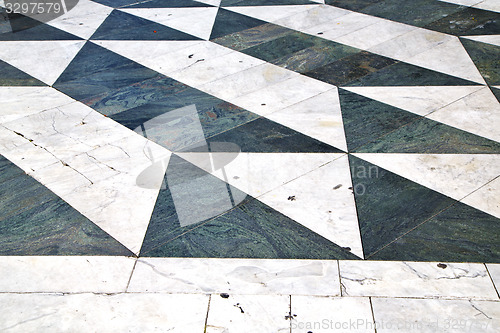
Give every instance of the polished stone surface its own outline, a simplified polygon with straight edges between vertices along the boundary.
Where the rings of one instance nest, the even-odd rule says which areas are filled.
[[[387,332],[402,326],[407,331],[499,332],[500,138],[499,7],[494,0],[196,0],[80,0],[75,8],[46,24],[20,14],[6,14],[8,3],[0,0],[0,301],[0,331],[64,331],[285,332]]]

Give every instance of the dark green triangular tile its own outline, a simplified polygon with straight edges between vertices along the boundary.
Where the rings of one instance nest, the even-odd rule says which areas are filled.
[[[475,35],[479,35],[500,34],[500,13],[469,7],[464,7],[459,11],[449,15],[424,27],[427,29],[438,31],[444,33],[458,36]]]
[[[368,259],[373,260],[433,261],[460,262],[500,263],[500,219],[478,210],[462,203],[456,203],[455,205],[444,211],[381,250]]]
[[[349,160],[354,193],[365,258],[370,256],[392,242],[454,203],[452,199],[361,159],[350,155]]]
[[[380,3],[378,2],[383,2],[383,0],[325,0],[325,4],[354,11],[359,11],[373,4]]]
[[[403,126],[392,132],[355,149],[353,152],[360,153],[409,153],[432,154],[500,154],[500,143],[476,135],[426,118],[421,118],[418,120]]]
[[[315,2],[306,0],[221,0],[221,6],[265,6],[288,5],[309,5],[313,4],[317,5],[319,3]]]
[[[396,62],[396,63],[364,76],[352,81],[342,84],[346,86],[442,86],[473,85],[477,85],[477,83],[424,68],[402,62]]]
[[[474,63],[485,80],[490,85],[500,85],[500,47],[485,43],[475,41],[465,38],[459,38]]]
[[[207,142],[228,142],[236,144],[240,147],[242,152],[284,152],[293,152],[297,153],[302,152],[343,153],[339,149],[284,126],[264,118],[259,118],[215,136],[207,138]],[[196,147],[191,148],[189,147],[184,151],[197,151]]]
[[[32,41],[55,40],[81,40],[81,38],[46,24],[40,22],[28,17],[17,14],[9,14],[9,22],[11,26],[12,32],[8,32],[0,33],[0,41]]]
[[[180,159],[174,163],[178,164],[176,171],[169,175],[167,168],[168,188],[161,190],[152,217],[141,251],[141,256],[154,257],[199,257],[222,258],[277,258],[300,259],[360,259],[354,255],[269,207],[205,172],[195,167],[190,167]],[[201,217],[200,222],[183,227],[179,225],[179,208],[176,200],[188,202],[192,205],[205,207],[211,218]],[[243,201],[235,205],[228,204],[230,192],[233,197]],[[182,189],[184,193],[174,194]],[[170,179],[175,180],[171,184]]]
[[[219,8],[211,33],[210,40],[252,28],[256,27],[260,25],[266,24],[268,22],[263,21],[253,18],[221,8]]]
[[[423,27],[430,23],[445,17],[462,9],[464,7],[451,3],[433,0],[414,0],[410,1],[392,0],[384,0],[363,8],[359,11],[365,14],[380,17],[386,19],[419,27]]]
[[[140,2],[125,7],[128,8],[172,8],[193,7],[213,7],[213,6],[203,3],[191,0],[181,0],[183,1],[175,0],[151,0],[153,1]]]
[[[0,209],[2,213],[0,219],[0,255],[109,255],[132,256],[130,251],[72,207],[45,187],[2,156],[0,156]]]
[[[494,87],[490,87],[490,89],[495,96],[500,103],[500,89]]]
[[[164,25],[135,16],[118,10],[114,10],[101,25],[91,38],[94,40],[200,40],[199,38],[171,28]]]
[[[377,73],[384,68],[385,68],[397,62],[395,60],[365,51],[361,51],[326,65],[304,73],[304,75],[317,79],[330,84],[340,86],[364,77],[372,73]]]
[[[350,92],[343,89],[339,89],[339,95],[344,127],[348,149],[352,152],[357,148],[393,131],[404,125],[419,119],[421,117],[414,114],[369,98]]]
[[[0,60],[0,86],[46,86],[46,84],[33,77],[11,65],[7,63]]]

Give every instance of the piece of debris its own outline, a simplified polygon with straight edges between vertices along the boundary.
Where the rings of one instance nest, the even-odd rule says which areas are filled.
[[[437,264],[437,267],[444,269],[447,268],[447,265],[442,263],[438,263],[440,264]]]
[[[235,305],[234,306],[240,309],[241,313],[244,313],[244,311],[240,305],[240,303],[238,303]]]
[[[295,201],[296,199],[296,197],[294,196],[289,196],[288,199],[290,201]]]
[[[344,250],[351,251],[351,248],[349,247],[342,247]]]
[[[336,190],[342,187],[342,184],[340,184],[336,185],[333,189],[334,190]]]
[[[189,59],[193,58],[194,54],[190,54],[188,57]]]
[[[221,297],[226,299],[229,298],[230,295],[226,293],[221,293],[220,296]]]

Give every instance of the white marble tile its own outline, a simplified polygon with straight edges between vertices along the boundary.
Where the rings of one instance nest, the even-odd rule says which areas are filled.
[[[113,8],[105,6],[89,0],[79,0],[76,6],[65,14],[55,19],[48,22],[49,25],[70,33],[84,39],[89,39],[109,15],[112,12]]]
[[[206,4],[215,6],[219,6],[221,2],[221,0],[195,0],[195,1]]]
[[[126,294],[106,295],[89,293],[73,295],[49,294],[0,294],[0,302],[10,305],[0,315],[0,330],[5,329],[9,332],[38,332],[42,331],[57,332],[147,332],[204,332],[209,296],[205,295],[170,295],[148,294]]]
[[[500,12],[500,3],[496,0],[485,0],[481,2],[473,6],[473,7],[485,10]]]
[[[0,41],[0,59],[16,67],[39,80],[49,85],[53,84],[73,59],[86,42],[84,41]]]
[[[29,292],[61,292],[70,293],[89,292],[116,293],[125,291],[135,263],[135,259],[122,257],[88,256],[2,256],[0,260],[0,293]]]
[[[500,122],[500,104],[494,95],[488,87],[484,88],[469,95],[427,116],[427,118],[443,123],[486,138],[500,142],[500,129],[498,125]]]
[[[264,88],[231,100],[232,103],[248,110],[262,116],[266,116],[274,112],[290,106],[294,104],[302,102],[310,98],[332,89],[332,85],[302,75],[264,87]]]
[[[207,318],[206,333],[242,333],[267,332],[271,333],[280,332],[290,332],[290,327],[289,313],[290,307],[290,301],[289,296],[269,295],[230,295],[227,299],[217,295],[212,295],[210,301],[210,307]]]
[[[2,130],[2,136],[13,143],[0,146],[0,153],[20,167],[136,254],[139,250],[163,179],[170,152],[108,118],[80,103],[76,102],[58,108],[49,110],[4,124],[7,129]],[[156,162],[160,162],[159,168],[150,168]],[[147,184],[143,184],[143,176],[146,172]],[[24,139],[24,144],[20,143],[19,138]]]
[[[475,5],[484,1],[485,0],[438,0],[444,2],[452,3],[460,5],[469,6]]]
[[[299,14],[319,7],[319,5],[282,5],[278,6],[244,6],[224,7],[225,9],[248,16],[252,17],[268,22],[273,22],[290,16]]]
[[[182,57],[171,56],[171,54],[186,48],[195,46],[204,47],[199,44],[209,43],[202,41],[126,41],[93,41],[94,43],[132,60],[142,65],[150,68],[164,74],[184,68],[194,63],[203,58],[197,56],[194,60],[188,57],[192,52],[187,52],[181,53]]]
[[[29,115],[59,106],[75,102],[75,100],[64,94],[50,87],[0,87],[0,100],[2,112],[0,115],[0,123],[4,123]]]
[[[178,153],[178,155],[190,162],[233,186],[254,197],[258,197],[315,169],[335,159],[339,158],[342,154],[334,153],[326,153],[322,154],[312,153],[223,153]],[[211,159],[216,167],[214,168],[205,162]],[[280,172],[269,172],[269,170],[277,170]],[[290,169],[290,165],[295,166]]]
[[[217,7],[185,7],[181,8],[131,8],[121,9],[121,11],[150,20],[200,38],[207,40],[209,39],[218,9]]]
[[[496,34],[498,35],[491,35],[471,36],[464,36],[461,38],[466,38],[472,40],[490,44],[498,46],[500,46],[500,34]]]
[[[376,17],[354,12],[327,20],[323,23],[309,27],[303,28],[302,31],[319,37],[335,41],[342,37],[364,28],[369,30],[372,25],[382,22],[382,19]],[[344,38],[343,40],[347,45],[354,46],[360,44],[358,38]]]
[[[331,145],[344,151],[347,151],[347,146],[345,136],[338,92],[336,87],[325,92],[266,116],[269,119],[321,141]]]
[[[400,23],[387,20],[381,20],[373,24],[372,24],[343,36],[333,39],[337,42],[361,49],[366,50],[379,44],[402,35],[418,28]],[[342,18],[346,18],[351,15],[347,15]],[[371,22],[368,19],[364,21]],[[328,30],[326,35],[329,35]]]
[[[142,258],[138,261],[128,289],[129,292],[160,292],[183,293],[227,293],[231,295],[244,294],[317,295],[340,296],[340,288],[337,261],[319,260],[220,259],[174,258]]]
[[[190,66],[180,70],[170,73],[169,76],[195,88],[204,84],[236,73],[250,68],[256,66],[264,64],[266,62],[239,52],[232,52],[218,57],[209,57]]]
[[[395,59],[404,61],[423,52],[439,45],[455,39],[458,41],[457,37],[452,36],[442,33],[420,28],[417,28],[407,33],[383,43],[377,45],[368,49],[371,52]]]
[[[500,177],[499,177],[465,198],[461,201],[468,205],[483,211],[500,219],[500,203],[498,199],[500,196]]]
[[[500,155],[493,154],[384,154],[360,153],[355,156],[388,170],[412,181],[444,194],[456,200],[461,200],[466,196],[500,175]]]
[[[363,251],[353,192],[349,189],[352,185],[348,159],[345,154],[337,159],[325,165],[283,185],[276,189],[261,196],[259,200],[336,244],[342,247],[348,247],[353,254],[363,258]],[[295,201],[288,200],[289,196],[295,196]]]
[[[451,263],[444,263],[422,262],[344,261],[340,261],[340,269],[341,283],[344,296],[415,297],[432,298],[436,297],[493,300],[499,299],[492,282],[483,264]]]
[[[291,78],[301,76],[299,74],[268,63],[266,63],[219,79],[197,87],[199,89],[205,92],[230,102],[237,97],[262,89]]]
[[[499,293],[500,291],[500,264],[486,264],[488,271],[496,288]]]
[[[329,22],[334,19],[353,12],[347,10],[331,6],[325,5],[321,5],[314,8],[310,9],[306,11],[295,14],[278,20],[273,23],[275,23],[295,30],[302,31],[307,28]]]
[[[328,332],[375,332],[372,312],[369,298],[363,298],[345,297],[341,298],[325,297],[297,296],[291,296],[291,333]]]
[[[438,110],[467,96],[484,88],[484,86],[416,86],[412,87],[402,86],[396,87],[342,87],[344,89],[352,92],[414,113],[423,116],[427,115],[432,112]]]
[[[485,84],[485,81],[460,41],[457,36],[452,39],[406,59],[403,60],[408,63],[468,80],[481,84]]]
[[[376,298],[372,298],[372,302],[377,332],[420,332],[424,333],[445,332],[449,333],[454,332],[498,332],[500,329],[500,302],[457,300],[422,299]]]

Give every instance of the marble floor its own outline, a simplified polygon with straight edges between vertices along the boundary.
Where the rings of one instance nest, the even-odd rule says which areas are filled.
[[[75,0],[61,15],[45,21],[36,16],[9,12],[10,0],[0,0],[0,332],[425,332],[500,332],[500,0]]]

